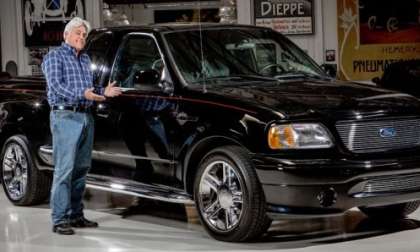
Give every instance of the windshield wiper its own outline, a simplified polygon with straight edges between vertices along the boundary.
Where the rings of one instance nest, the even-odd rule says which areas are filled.
[[[193,82],[196,83],[200,83],[218,81],[241,81],[245,80],[258,81],[276,81],[278,80],[273,77],[268,77],[257,75],[251,75],[242,74],[238,75],[220,76],[218,76],[209,77]]]
[[[277,79],[273,77],[264,76],[260,75],[234,75],[236,76],[243,77],[241,78],[248,79],[256,80],[273,81],[277,81]]]
[[[282,73],[281,73],[275,76],[276,79],[293,78],[303,78],[301,77],[307,78],[324,79],[328,79],[328,77],[326,76],[321,75],[307,72],[299,70],[291,70],[293,71],[289,71]]]

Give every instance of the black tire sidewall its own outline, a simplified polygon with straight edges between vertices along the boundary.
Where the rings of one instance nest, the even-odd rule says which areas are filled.
[[[29,196],[28,193],[31,189],[32,182],[33,164],[31,156],[29,150],[26,137],[22,135],[14,135],[6,140],[4,145],[3,146],[0,159],[1,165],[0,174],[4,191],[7,197],[13,204],[18,205],[25,205],[28,200]],[[28,165],[27,174],[27,180],[26,191],[24,192],[24,196],[19,199],[20,200],[15,200],[11,198],[9,194],[5,184],[3,180],[3,163],[5,152],[7,148],[10,144],[15,144],[19,145],[22,149],[25,156],[27,160]]]
[[[253,220],[254,216],[252,216],[252,208],[257,206],[252,206],[253,202],[254,192],[258,193],[262,191],[255,187],[260,185],[255,172],[252,162],[248,159],[244,159],[244,156],[230,148],[218,148],[211,152],[202,159],[194,181],[194,197],[200,219],[207,232],[213,237],[218,240],[227,241],[241,241],[241,237],[244,230],[249,229],[250,224]],[[217,230],[209,226],[208,225],[201,213],[198,193],[201,179],[207,165],[217,160],[229,163],[235,171],[239,177],[240,182],[242,186],[243,199],[242,214],[238,224],[232,229],[228,231]],[[257,181],[251,181],[251,179],[255,179]],[[240,151],[240,148],[236,149]]]

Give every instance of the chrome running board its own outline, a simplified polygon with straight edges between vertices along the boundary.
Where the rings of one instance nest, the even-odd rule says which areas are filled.
[[[161,185],[152,185],[138,182],[134,182],[129,180],[117,178],[110,178],[105,176],[93,175],[88,175],[86,182],[86,186],[89,188],[118,193],[134,196],[150,199],[174,203],[191,204],[195,204],[191,196],[184,191],[177,189]]]
[[[104,191],[114,192],[128,195],[173,203],[194,204],[191,195],[182,190],[162,185],[153,185],[120,178],[113,178],[105,176],[90,174],[88,174],[86,182],[87,187]],[[38,150],[39,157],[46,163],[52,166],[53,165],[52,154],[52,146],[41,146]],[[52,167],[41,168],[44,170],[52,170]],[[151,160],[161,162],[166,160],[149,159]],[[95,154],[94,150],[93,154]]]

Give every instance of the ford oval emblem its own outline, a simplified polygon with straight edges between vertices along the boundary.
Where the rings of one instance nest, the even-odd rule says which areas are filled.
[[[379,131],[379,133],[380,137],[385,138],[394,137],[396,135],[396,131],[395,128],[389,127],[385,128],[381,128]]]

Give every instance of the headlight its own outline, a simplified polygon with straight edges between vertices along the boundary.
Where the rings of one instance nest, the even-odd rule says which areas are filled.
[[[327,129],[323,126],[319,124],[311,123],[299,123],[297,124],[274,125],[273,124],[269,130],[268,137],[268,143],[271,149],[306,149],[325,148],[329,148],[333,146],[333,144]]]

